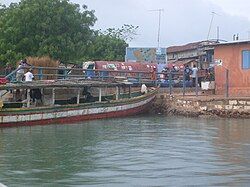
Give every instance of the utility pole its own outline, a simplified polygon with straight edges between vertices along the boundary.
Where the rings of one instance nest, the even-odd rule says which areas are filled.
[[[209,40],[211,30],[214,18],[215,15],[219,15],[218,14],[214,12],[210,12],[212,13],[211,21],[210,22],[209,29],[207,37],[207,40]]]
[[[220,36],[220,29],[218,25],[217,27],[217,42],[219,42],[220,38],[219,40]]]
[[[165,10],[163,9],[157,9],[153,10],[148,10],[151,11],[157,11],[159,13],[158,24],[158,29],[157,42],[157,46],[159,49],[160,45],[160,34],[161,20],[161,13]]]

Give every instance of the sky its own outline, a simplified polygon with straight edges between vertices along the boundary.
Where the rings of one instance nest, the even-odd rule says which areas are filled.
[[[162,9],[164,10],[161,15],[160,38],[160,47],[166,47],[176,45],[180,45],[198,41],[206,40],[208,37],[209,29],[212,17],[212,12],[216,13],[212,22],[209,39],[217,39],[217,28],[219,28],[219,38],[227,41],[231,41],[234,34],[239,34],[240,40],[250,39],[250,13],[249,15],[250,4],[250,0],[70,0],[70,2],[74,3],[87,5],[89,10],[95,10],[95,14],[98,20],[95,25],[95,29],[119,28],[124,24],[130,24],[135,26],[139,26],[135,39],[129,42],[130,47],[155,47],[159,44],[157,43],[159,25],[158,23],[159,17],[159,12],[150,10]],[[12,2],[20,2],[17,0],[0,0],[1,3],[7,5]]]

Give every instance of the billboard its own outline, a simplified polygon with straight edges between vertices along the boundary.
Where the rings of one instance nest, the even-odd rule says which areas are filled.
[[[149,62],[161,64],[166,64],[166,54],[167,56],[166,51],[167,53],[166,48],[147,48],[131,47],[127,47],[126,50],[126,58],[125,58],[128,63],[128,61],[137,62]]]

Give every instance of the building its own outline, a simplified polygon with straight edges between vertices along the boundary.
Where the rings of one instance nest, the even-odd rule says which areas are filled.
[[[250,96],[250,41],[233,41],[233,42],[217,44],[214,50],[214,54],[215,62],[219,62],[219,65],[215,66],[215,76],[216,90],[216,94],[226,94],[227,86],[228,85],[228,90],[229,96]],[[226,72],[229,74],[226,76]],[[226,83],[228,79],[228,84]]]
[[[179,65],[180,63],[183,67],[183,65],[188,64],[189,66],[193,66],[194,64],[200,68],[204,69],[209,67],[209,66],[213,61],[214,52],[214,48],[213,45],[219,42],[215,41],[201,41],[199,42],[195,42],[180,46],[172,46],[167,48],[167,58],[168,64]]]

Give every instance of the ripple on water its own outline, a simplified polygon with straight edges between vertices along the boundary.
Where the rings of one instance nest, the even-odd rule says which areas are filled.
[[[184,186],[188,185],[211,186],[245,186],[250,183],[250,136],[250,120],[231,120],[197,119],[157,116],[140,116],[136,117],[93,121],[70,125],[56,125],[3,129],[0,133],[0,177],[4,183],[10,186],[38,186],[42,185],[53,186],[123,186]]]

